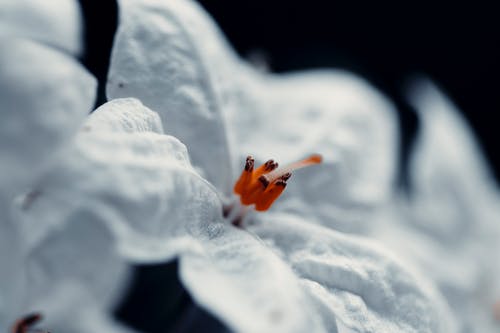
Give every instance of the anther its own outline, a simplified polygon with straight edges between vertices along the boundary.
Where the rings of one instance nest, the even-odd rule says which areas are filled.
[[[279,178],[278,181],[281,181],[286,182],[291,176],[292,175],[291,172],[288,172],[286,173]]]
[[[272,160],[268,160],[264,165],[265,172],[266,171],[271,171],[277,168],[278,167],[278,163],[276,163],[271,159]]]
[[[254,160],[252,156],[248,156],[246,159],[245,167],[245,171],[249,172],[253,171],[254,165]]]
[[[302,160],[288,165],[278,170],[278,164],[273,160],[269,160],[254,170],[254,161],[251,156],[247,157],[244,169],[234,188],[234,192],[240,196],[240,202],[244,205],[251,205],[255,204],[255,209],[259,211],[267,210],[272,204],[281,194],[285,189],[287,180],[291,177],[292,171],[312,165],[321,163],[322,159],[321,155],[316,154],[308,157]]]
[[[264,189],[267,188],[268,184],[269,186],[269,181],[264,177],[266,176],[260,176],[258,179],[261,184],[263,185]]]
[[[279,180],[274,184],[277,186],[279,186],[286,187],[287,183],[285,182],[287,181]]]
[[[252,182],[252,178],[254,169],[254,160],[252,156],[247,156],[245,164],[244,169],[240,177],[236,183],[233,190],[237,194],[242,194],[245,188]]]
[[[269,160],[262,165],[257,168],[254,173],[254,178],[258,179],[260,176],[268,173],[273,171],[274,170],[278,167],[278,163],[274,162],[274,160],[270,159],[272,160]]]

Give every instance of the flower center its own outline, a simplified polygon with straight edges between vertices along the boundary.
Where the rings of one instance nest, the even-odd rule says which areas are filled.
[[[254,160],[252,156],[247,157],[244,168],[241,175],[235,184],[234,189],[235,194],[239,195],[241,204],[248,206],[254,204],[257,211],[265,211],[269,209],[274,202],[281,194],[285,189],[288,179],[292,176],[292,171],[316,164],[321,163],[322,159],[321,155],[314,154],[304,159],[293,163],[282,168],[278,168],[278,164],[273,160],[269,160],[254,170]]]

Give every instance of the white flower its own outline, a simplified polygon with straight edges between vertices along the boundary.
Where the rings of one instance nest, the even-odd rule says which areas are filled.
[[[376,244],[362,238],[345,235],[319,225],[335,226],[340,229],[364,231],[370,228],[371,215],[388,199],[393,184],[395,135],[391,106],[365,83],[347,74],[332,72],[316,72],[276,77],[259,75],[244,65],[228,50],[215,27],[197,6],[188,1],[121,1],[121,24],[115,42],[108,85],[108,98],[136,96],[148,107],[133,99],[116,99],[104,105],[91,115],[70,147],[61,153],[49,172],[34,186],[41,194],[21,213],[23,230],[36,230],[37,223],[42,225],[41,237],[48,224],[56,230],[79,221],[101,222],[111,230],[120,251],[129,260],[147,262],[179,258],[181,281],[198,303],[237,332],[347,332],[452,332],[454,328],[446,308],[431,285]],[[231,170],[250,152],[260,161],[276,156],[280,161],[291,161],[310,153],[310,148],[323,154],[325,162],[314,170],[304,170],[270,211],[250,218],[245,230],[235,227],[222,217],[222,201],[226,200],[237,174]],[[191,166],[186,148],[178,139],[163,134],[163,128],[186,143],[195,168]]]
[[[429,80],[418,80],[410,91],[410,100],[418,112],[421,123],[421,130],[410,165],[411,193],[409,197],[398,192],[388,212],[389,216],[384,216],[374,231],[374,236],[382,240],[408,261],[416,264],[420,270],[434,281],[456,313],[457,322],[462,332],[498,332],[500,324],[494,317],[494,304],[500,298],[499,267],[496,257],[500,232],[500,200],[496,183],[482,156],[471,131],[451,102]]]
[[[126,276],[126,266],[114,251],[108,230],[102,225],[73,219],[72,223],[50,233],[42,222],[35,220],[36,230],[21,232],[18,217],[13,208],[14,197],[31,189],[36,181],[46,172],[56,155],[63,150],[88,114],[94,102],[96,84],[94,79],[69,53],[78,53],[81,48],[80,33],[81,28],[77,1],[46,2],[42,1],[3,1],[0,11],[1,44],[0,55],[0,108],[1,112],[0,131],[0,268],[0,332],[7,332],[17,319],[21,319],[33,312],[42,311],[42,327],[62,332],[111,331],[114,326],[104,310],[112,306],[121,290],[122,281]],[[23,205],[28,205],[39,193],[35,191],[29,195]],[[105,268],[109,276],[104,278],[98,270]],[[94,259],[98,254],[101,259],[94,264]],[[92,240],[86,237],[91,229]],[[102,230],[96,237],[95,230]]]

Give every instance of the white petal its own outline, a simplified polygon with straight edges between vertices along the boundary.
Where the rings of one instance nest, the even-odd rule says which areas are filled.
[[[433,221],[438,225],[441,221],[439,216],[431,215],[432,207],[423,205],[403,203],[397,207],[397,203],[393,207],[389,208],[387,214],[382,217],[383,221],[377,223],[372,236],[378,239],[394,251],[407,262],[417,267],[426,277],[434,282],[448,302],[454,313],[461,332],[498,332],[499,323],[494,322],[493,303],[499,299],[498,286],[498,274],[493,274],[496,256],[491,254],[497,252],[486,237],[482,236],[479,229],[473,231],[467,236],[460,236],[456,244],[440,237],[439,233],[434,233],[420,226]],[[429,207],[429,215],[424,217],[420,210],[425,210]]]
[[[24,295],[25,280],[24,269],[22,261],[22,253],[20,241],[14,226],[5,214],[9,211],[0,199],[0,206],[3,216],[0,216],[0,265],[1,269],[0,280],[0,332],[7,332],[10,327],[17,318],[17,314],[20,309]]]
[[[290,265],[301,280],[304,288],[317,302],[319,314],[326,317],[334,315],[338,323],[355,332],[454,332],[454,327],[447,308],[430,284],[406,267],[376,243],[363,238],[344,235],[326,228],[305,223],[294,217],[281,214],[268,215],[264,222],[250,229],[275,248]]]
[[[58,292],[58,288],[65,283],[75,284],[86,288],[87,297],[95,298],[95,304],[101,309],[110,309],[115,306],[128,282],[129,274],[128,266],[116,251],[111,233],[96,215],[89,212],[70,215],[66,224],[54,229],[47,237],[29,252],[25,262],[27,266],[27,299],[29,305],[35,300],[54,303],[53,296]],[[37,307],[26,309],[25,313],[36,311]],[[42,311],[49,306],[43,306],[37,309]],[[35,221],[40,224],[45,221]]]
[[[96,83],[89,73],[73,59],[53,49],[23,39],[1,39],[1,44],[7,46],[0,49],[0,108],[2,112],[2,120],[0,124],[0,182],[3,192],[21,193],[33,180],[37,178],[52,158],[55,152],[65,145],[91,109],[94,102]]]
[[[498,218],[484,216],[487,209],[489,214],[499,201],[497,186],[471,130],[454,105],[429,81],[422,80],[416,82],[409,98],[417,110],[421,121],[421,133],[417,142],[415,152],[412,157],[410,174],[413,186],[418,200],[425,200],[429,209],[438,211],[427,211],[426,215],[431,218],[439,216],[439,222],[434,220],[424,227],[452,241],[457,241],[460,236],[468,236],[469,229],[476,229],[478,224],[498,223]]]
[[[423,80],[416,82],[410,96],[411,100],[418,112],[421,122],[421,130],[410,165],[410,174],[414,192],[410,208],[414,218],[409,221],[411,226],[425,232],[442,254],[450,260],[443,261],[456,269],[446,268],[449,265],[433,264],[441,267],[431,271],[439,280],[443,279],[448,291],[454,290],[460,293],[466,292],[473,293],[484,284],[485,274],[491,267],[489,252],[497,246],[499,234],[500,208],[500,199],[497,186],[471,130],[456,108],[431,82]],[[434,256],[428,259],[438,259]]]
[[[83,51],[82,34],[83,28],[82,21],[82,17],[78,1],[74,0],[53,0],[49,1],[41,0],[2,0],[0,8],[0,35],[6,35],[29,38],[50,46],[58,48],[78,56]]]
[[[149,110],[143,107],[142,103],[138,100],[133,98],[126,98],[122,99],[117,99],[110,102],[93,112],[92,117],[91,116],[83,130],[89,131],[110,132],[121,132],[125,133],[144,132],[151,132],[160,134],[164,133],[159,115],[155,112]]]
[[[287,189],[272,209],[283,210],[308,217],[308,222],[315,215],[317,223],[327,223],[332,227],[345,231],[361,231],[372,227],[365,218],[392,194],[396,171],[397,134],[394,108],[384,97],[367,83],[351,74],[327,70],[254,78],[255,84],[237,85],[246,89],[247,100],[239,102],[240,108],[227,108],[234,111],[228,114],[228,127],[240,149],[239,159],[240,169],[246,155],[251,154],[261,163],[272,157],[282,165],[304,158],[313,153],[320,153],[324,156],[323,164],[295,172],[288,184]]]
[[[133,333],[134,331],[117,323],[111,318],[111,314],[106,312],[99,306],[99,302],[92,296],[84,286],[73,281],[61,281],[48,297],[37,300],[33,305],[33,309],[42,310],[43,319],[37,327],[42,328],[51,332],[78,333],[98,332],[121,333]]]
[[[175,138],[153,131],[161,131],[161,125],[157,115],[137,101],[129,100],[117,100],[105,104],[93,113],[71,145],[54,164],[53,168],[36,187],[39,195],[20,213],[24,220],[23,226],[28,244],[36,244],[49,233],[51,224],[55,228],[60,225],[89,214],[106,223],[114,233],[121,251],[133,260],[165,260],[173,256],[182,248],[191,248],[191,239],[187,234],[194,234],[221,217],[222,211],[219,200],[212,186],[197,174],[191,167],[185,146]]]
[[[301,290],[297,280],[289,268],[260,241],[244,231],[230,227],[220,228],[203,242],[204,251],[199,253],[182,255],[180,259],[180,276],[185,286],[189,290],[195,301],[224,322],[231,329],[237,332],[321,332],[325,330],[319,318],[313,311],[309,300]]]
[[[213,79],[207,75],[205,59],[207,55],[216,61],[209,65],[214,66],[226,60],[219,53],[226,54],[211,42],[210,37],[214,28],[205,22],[197,6],[183,1],[155,1],[121,0],[120,5],[120,23],[115,40],[108,79],[107,92],[108,98],[129,97],[139,98],[145,105],[159,112],[166,132],[177,137],[189,147],[193,164],[203,170],[203,176],[220,189],[227,192],[230,187],[230,170],[228,146],[220,108],[220,102]]]
[[[375,236],[383,240],[408,261],[417,265],[440,289],[457,315],[457,321],[463,331],[497,332],[500,324],[493,321],[493,305],[500,297],[500,285],[498,281],[500,270],[494,253],[498,253],[500,210],[498,191],[496,185],[470,129],[453,104],[430,81],[420,80],[415,83],[410,93],[410,100],[417,110],[421,123],[421,129],[410,164],[412,194],[408,200],[398,198],[388,210],[389,214],[374,230]]]

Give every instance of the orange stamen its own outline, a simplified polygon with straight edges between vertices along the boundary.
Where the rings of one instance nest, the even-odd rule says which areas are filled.
[[[300,161],[288,165],[283,168],[277,169],[278,164],[271,160],[268,161],[255,170],[253,170],[253,158],[248,157],[243,171],[234,188],[234,192],[240,196],[240,200],[243,205],[250,205],[255,204],[256,211],[264,211],[270,208],[274,201],[279,197],[286,187],[286,182],[291,176],[292,171],[312,165],[321,163],[322,159],[321,155],[316,154],[308,157]]]
[[[278,163],[274,162],[273,160],[269,160],[254,170],[254,159],[249,155],[246,160],[245,166],[243,171],[240,177],[236,183],[234,188],[234,192],[239,195],[246,198],[244,202],[248,202],[248,198],[258,193],[262,185],[258,181],[259,177],[263,175],[273,171],[278,167]]]

